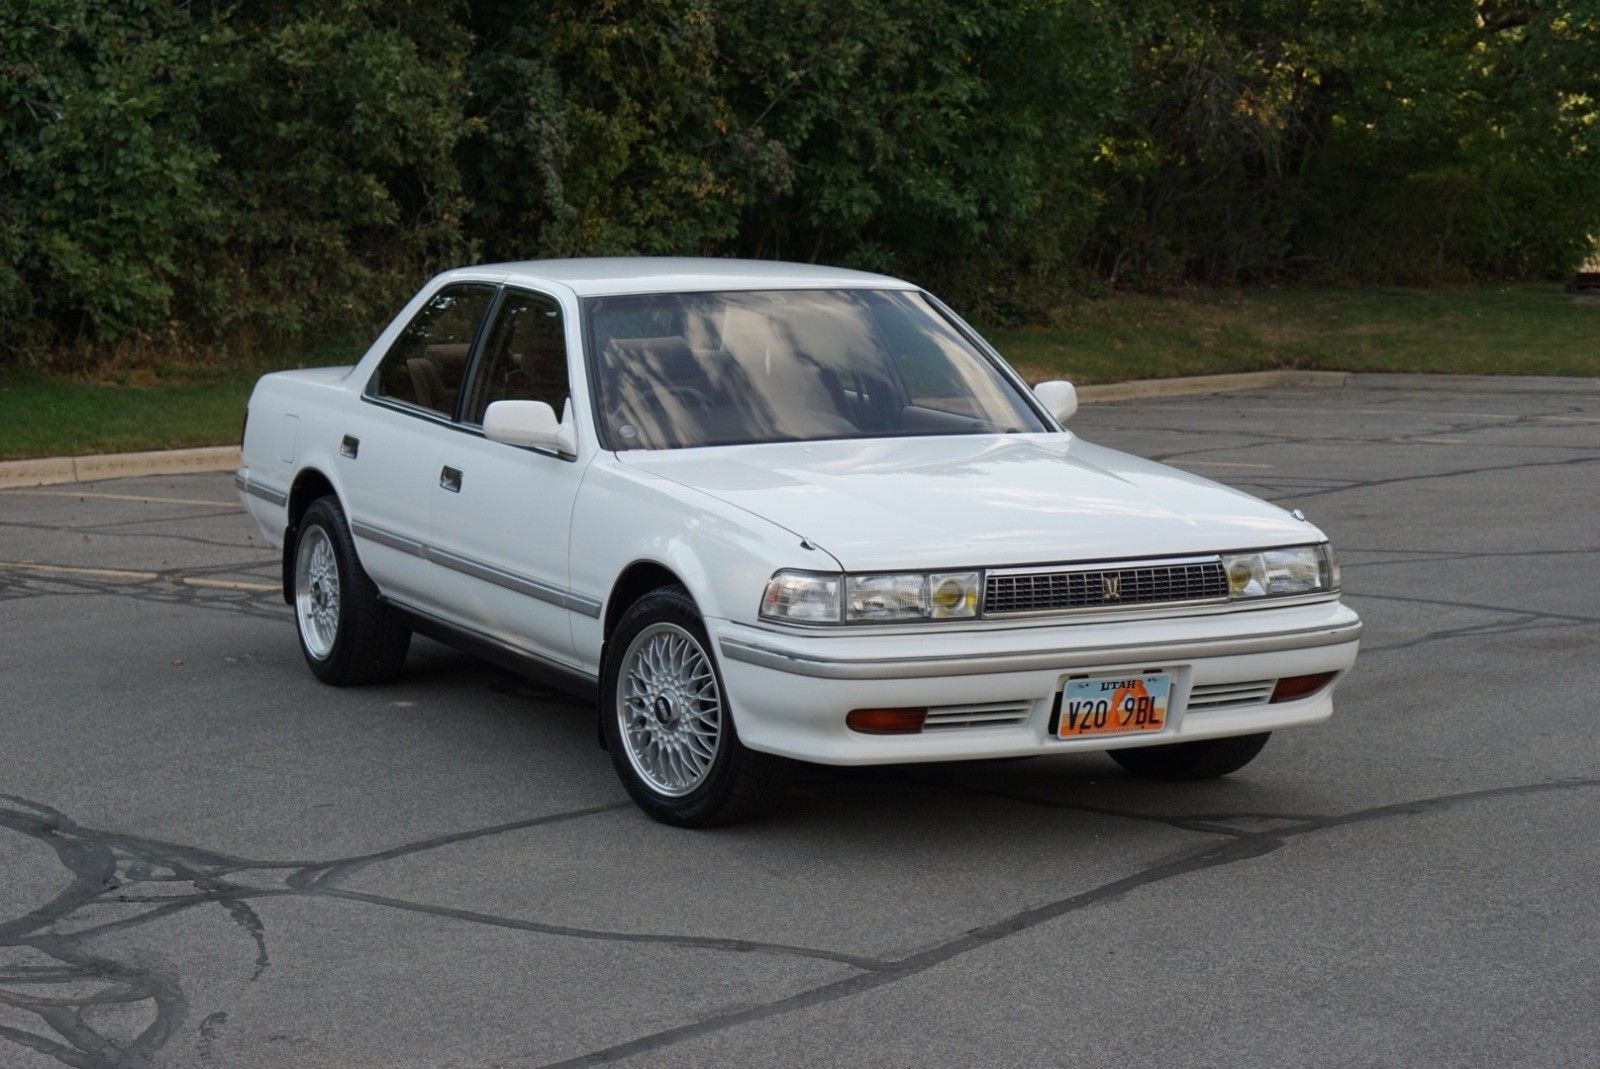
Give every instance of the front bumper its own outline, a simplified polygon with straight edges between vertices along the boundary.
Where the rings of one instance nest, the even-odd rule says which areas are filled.
[[[1355,661],[1361,624],[1355,613],[1338,601],[1199,616],[938,633],[808,634],[753,627],[724,620],[708,620],[740,739],[753,749],[825,764],[849,765],[1011,757],[1160,744],[1252,733],[1321,722],[1332,715],[1332,690]],[[1056,697],[1068,676],[1130,673],[1149,670],[1170,672],[1174,685],[1165,728],[1157,733],[1072,740],[1056,739],[1049,728]],[[879,736],[856,733],[844,725],[847,712],[859,708],[928,707],[935,709],[999,703],[1026,708],[1019,722],[945,728],[912,735]],[[1333,683],[1307,698],[1275,704],[1188,708],[1194,689],[1332,671],[1338,674]]]

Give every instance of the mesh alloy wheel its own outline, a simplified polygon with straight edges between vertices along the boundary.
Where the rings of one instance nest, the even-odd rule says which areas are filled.
[[[722,706],[716,676],[706,655],[694,635],[673,623],[656,623],[636,635],[623,656],[621,685],[618,689],[616,714],[628,757],[635,771],[653,790],[667,797],[682,797],[703,783],[710,771],[722,739]]]
[[[325,529],[319,526],[309,528],[297,547],[295,567],[295,609],[299,628],[307,653],[316,660],[326,660],[333,650],[338,634],[340,607],[340,584],[339,571],[333,545]]]

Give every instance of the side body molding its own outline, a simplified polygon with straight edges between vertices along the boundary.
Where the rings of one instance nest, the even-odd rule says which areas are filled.
[[[602,611],[602,601],[542,581],[510,572],[362,521],[353,521],[350,528],[355,536],[429,561],[449,569],[582,614],[597,619]]]
[[[248,469],[241,469],[235,473],[234,483],[238,491],[262,499],[275,506],[282,506],[288,501],[288,492],[264,484],[251,476]]]

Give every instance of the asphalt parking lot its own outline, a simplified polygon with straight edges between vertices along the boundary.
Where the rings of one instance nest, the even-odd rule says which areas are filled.
[[[1356,379],[1349,386],[1086,407],[1072,425],[1086,438],[1159,458],[1308,512],[1340,548],[1347,598],[1367,620],[1363,653],[1330,725],[1278,735],[1242,774],[1207,785],[1153,785],[1130,779],[1101,755],[838,773],[818,769],[773,819],[709,833],[656,826],[629,805],[594,737],[592,713],[524,680],[419,639],[404,681],[344,692],[317,685],[300,660],[272,555],[252,535],[225,474],[0,492],[0,1067],[290,1067],[693,1066],[1578,1066],[1600,1062],[1600,394],[1594,382]]]

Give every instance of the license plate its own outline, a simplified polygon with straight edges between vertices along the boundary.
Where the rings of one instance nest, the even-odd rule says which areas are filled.
[[[1166,673],[1147,673],[1135,675],[1068,680],[1063,688],[1057,734],[1061,739],[1157,732],[1165,726],[1171,691],[1171,679]]]

